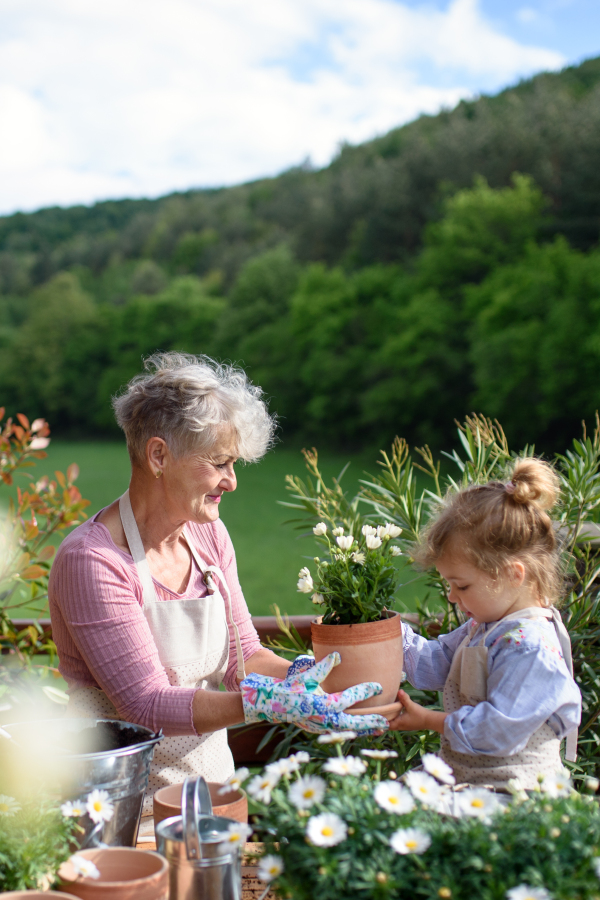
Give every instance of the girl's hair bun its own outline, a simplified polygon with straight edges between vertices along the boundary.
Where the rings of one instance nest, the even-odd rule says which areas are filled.
[[[538,459],[530,458],[523,458],[516,461],[507,490],[512,500],[519,504],[531,504],[542,510],[549,510],[557,503],[560,487],[560,482],[555,472],[549,464]]]

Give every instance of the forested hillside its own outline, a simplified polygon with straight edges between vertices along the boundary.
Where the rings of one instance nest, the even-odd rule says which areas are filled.
[[[68,209],[52,209],[0,218],[0,400],[11,410],[46,416],[64,433],[111,433],[110,395],[140,368],[140,358],[156,349],[175,348],[241,362],[268,393],[287,433],[349,447],[388,441],[395,434],[442,444],[454,420],[473,408],[502,419],[512,441],[557,446],[600,406],[600,249],[600,58],[556,74],[543,74],[492,97],[484,97],[433,117],[425,117],[359,147],[344,147],[327,169],[295,168],[278,177],[226,189],[190,192],[154,200],[124,200]]]

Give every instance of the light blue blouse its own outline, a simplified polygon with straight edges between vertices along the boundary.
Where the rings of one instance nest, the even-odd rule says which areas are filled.
[[[581,718],[581,692],[568,671],[552,620],[523,618],[479,625],[470,620],[449,634],[442,635],[436,640],[428,640],[418,635],[403,621],[405,666],[408,681],[418,689],[442,691],[449,672],[454,653],[469,632],[473,643],[478,643],[484,633],[488,654],[487,700],[473,707],[465,706],[448,715],[444,725],[444,734],[454,751],[475,755],[509,756],[522,750],[533,733],[546,722],[561,739],[578,726]]]

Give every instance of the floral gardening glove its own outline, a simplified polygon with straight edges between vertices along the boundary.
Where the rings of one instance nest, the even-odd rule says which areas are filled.
[[[372,682],[356,685],[336,694],[326,694],[319,685],[341,660],[339,653],[334,652],[304,671],[289,674],[284,680],[252,673],[240,683],[246,724],[264,721],[288,724],[292,723],[309,732],[324,733],[335,731],[351,730],[360,735],[379,734],[388,729],[388,719],[377,715],[353,715],[343,712],[346,708],[381,692],[381,685]]]
[[[314,667],[316,663],[314,657],[307,655],[300,655],[295,658],[287,672],[286,680],[289,680],[291,676],[296,676],[301,672],[305,672],[310,668]]]

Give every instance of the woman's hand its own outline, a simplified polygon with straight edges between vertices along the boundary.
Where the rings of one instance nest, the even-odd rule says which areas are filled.
[[[413,701],[405,691],[399,690],[397,697],[403,707],[399,714],[389,724],[390,730],[404,730],[408,731],[431,730],[443,733],[445,720],[447,713],[431,710]]]
[[[339,653],[331,653],[318,663],[301,671],[297,670],[283,680],[251,673],[240,683],[246,723],[262,721],[285,723],[292,723],[310,732],[321,733],[344,730],[351,730],[362,735],[379,734],[388,729],[388,721],[384,717],[372,714],[356,716],[346,713],[345,709],[360,701],[381,693],[381,685],[374,683],[366,683],[353,686],[340,693],[326,694],[319,685],[340,661]]]

